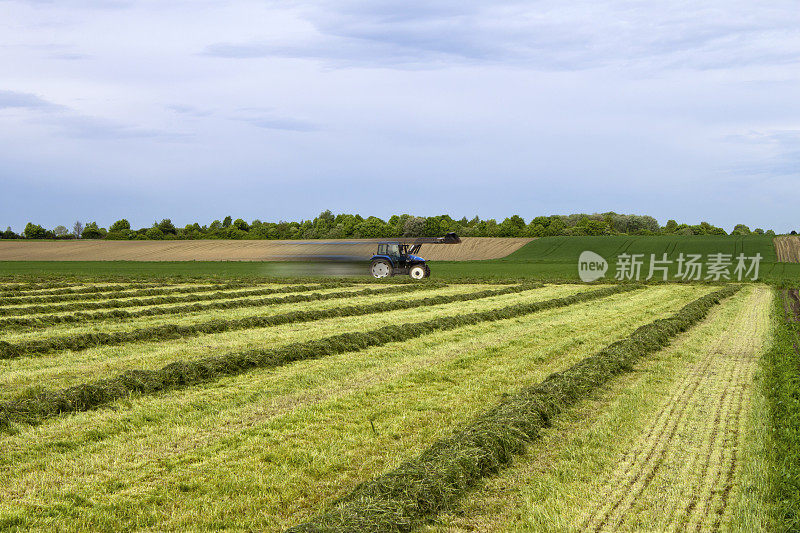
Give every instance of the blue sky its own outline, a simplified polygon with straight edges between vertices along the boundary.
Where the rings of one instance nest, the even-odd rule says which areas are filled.
[[[793,1],[469,1],[270,2],[252,1],[0,0],[0,226],[20,230],[29,219],[50,228],[93,219],[105,225],[125,216],[137,228],[169,216],[178,225],[224,217],[269,220],[311,218],[324,209],[385,217],[394,213],[494,217],[617,210],[692,223],[705,220],[730,229],[737,222],[784,231],[800,228],[800,10]]]

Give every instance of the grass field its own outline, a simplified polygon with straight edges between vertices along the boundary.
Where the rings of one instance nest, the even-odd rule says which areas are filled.
[[[672,263],[669,272],[670,280],[675,276],[679,254],[700,254],[704,256],[717,253],[752,256],[757,253],[762,255],[759,280],[767,282],[790,283],[800,278],[800,263],[787,262],[778,259],[772,237],[761,236],[661,236],[647,237],[606,236],[602,237],[547,237],[531,241],[504,258],[478,261],[431,261],[434,277],[451,280],[478,279],[498,279],[578,280],[578,256],[585,250],[595,251],[609,262],[609,271],[605,277],[613,279],[616,267],[616,258],[621,253],[644,254],[646,264],[641,278],[648,276],[647,268],[651,253],[660,259],[665,252]],[[243,261],[0,261],[0,275],[17,276],[23,280],[46,277],[61,280],[65,276],[93,277],[97,279],[134,278],[148,280],[154,277],[169,278],[179,277],[208,279],[282,277],[294,272],[309,272],[303,264]],[[366,276],[367,268],[366,261],[363,270]],[[424,246],[421,255],[426,255]]]
[[[781,521],[770,497],[775,485],[770,475],[770,401],[759,386],[759,362],[775,322],[772,288],[751,284],[741,290],[701,284],[611,285],[429,282],[420,284],[325,282],[148,283],[88,283],[3,283],[0,293],[0,413],[0,529],[14,531],[150,530],[381,531],[416,529],[442,531],[516,531],[708,529],[773,531]]]
[[[131,262],[3,263],[0,287],[0,531],[249,530],[307,532],[330,531],[796,531],[800,526],[800,404],[800,301],[793,264],[779,262],[769,238],[693,238],[539,238],[502,260],[433,264],[434,277],[417,283],[400,277],[376,282],[367,277],[283,278],[268,263],[228,262],[136,263]],[[762,254],[762,283],[577,283],[577,256],[586,249],[611,259],[619,254]]]

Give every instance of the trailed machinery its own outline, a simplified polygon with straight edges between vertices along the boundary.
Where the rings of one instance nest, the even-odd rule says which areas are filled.
[[[376,278],[382,278],[395,275],[409,275],[415,279],[421,279],[430,276],[430,269],[424,258],[416,255],[423,244],[459,244],[462,240],[454,233],[449,233],[442,237],[401,238],[379,242],[377,252],[371,259],[370,272]]]

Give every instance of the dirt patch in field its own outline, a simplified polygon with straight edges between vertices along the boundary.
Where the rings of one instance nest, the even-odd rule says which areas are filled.
[[[781,236],[774,239],[774,244],[779,262],[800,262],[800,236]]]
[[[71,241],[0,241],[0,261],[282,261],[313,256],[349,256],[368,259],[376,252],[376,242],[383,239],[362,240],[288,241],[248,240],[136,241],[91,241],[87,240]],[[419,255],[429,260],[440,261],[451,260],[455,261],[495,259],[507,256],[532,240],[527,238],[500,238],[465,237],[459,245],[423,245]]]
[[[787,319],[797,322],[800,322],[800,294],[798,293],[798,289],[789,289],[783,291],[784,303]]]

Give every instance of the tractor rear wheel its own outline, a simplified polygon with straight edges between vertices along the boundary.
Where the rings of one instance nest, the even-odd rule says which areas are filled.
[[[430,277],[431,272],[430,268],[427,264],[424,266],[425,270],[425,277]]]
[[[393,268],[390,262],[385,260],[377,260],[372,263],[370,269],[371,274],[376,278],[382,278],[393,275]]]
[[[415,265],[411,267],[409,273],[410,277],[414,279],[423,279],[426,275],[425,265]]]

